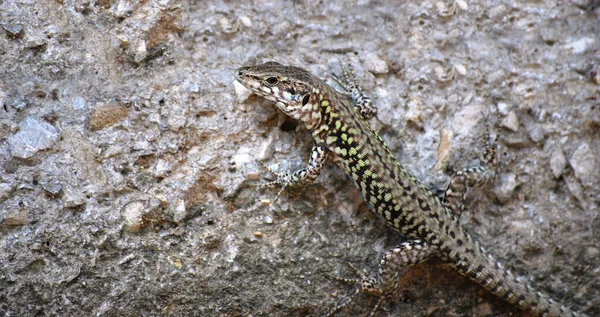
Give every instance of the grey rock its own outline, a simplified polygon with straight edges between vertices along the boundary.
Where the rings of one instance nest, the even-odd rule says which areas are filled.
[[[583,142],[597,155],[597,77],[597,42],[565,48],[564,44],[587,38],[597,38],[598,20],[570,2],[506,1],[413,1],[400,5],[392,1],[293,1],[266,1],[243,5],[230,1],[0,0],[0,10],[6,21],[0,21],[0,90],[5,94],[0,109],[0,184],[0,226],[1,314],[14,317],[38,314],[66,316],[97,315],[131,316],[161,314],[188,316],[262,315],[267,316],[318,315],[346,296],[330,297],[345,288],[322,273],[353,275],[344,264],[350,262],[375,274],[378,258],[401,238],[375,217],[344,173],[329,160],[315,184],[287,189],[274,201],[280,187],[266,188],[252,185],[275,179],[256,160],[278,169],[274,155],[291,171],[305,166],[313,143],[311,135],[301,123],[292,132],[282,123],[291,121],[272,104],[232,85],[235,68],[272,60],[305,68],[326,81],[346,57],[355,68],[358,82],[379,108],[379,116],[368,121],[388,144],[391,154],[428,187],[446,187],[446,165],[458,168],[473,166],[481,152],[484,115],[493,124],[495,103],[502,118],[516,110],[520,131],[501,131],[498,149],[517,160],[499,170],[499,179],[489,186],[490,196],[474,188],[461,218],[483,246],[523,275],[534,274],[532,285],[562,299],[562,304],[587,310],[589,316],[598,316],[598,307],[586,305],[600,297],[599,279],[593,263],[600,263],[598,252],[583,253],[587,246],[600,244],[593,220],[597,215],[599,178],[583,183],[568,166],[557,181],[548,162],[554,149],[564,149],[567,162]],[[402,289],[418,299],[409,304],[385,303],[390,315],[418,316],[434,306],[443,314],[477,316],[501,315],[519,310],[486,293],[479,306],[473,303],[473,286],[440,261],[417,266]],[[61,136],[42,161],[40,153],[27,160],[12,158],[8,139],[18,132],[18,122],[30,116],[44,119],[58,130]],[[360,296],[337,315],[363,315],[368,296]],[[54,198],[32,182],[36,179],[60,184],[63,190]],[[1,25],[18,24],[24,27],[23,39],[11,39]],[[543,128],[544,140],[530,133],[534,123]],[[448,134],[453,133],[451,150],[438,142]],[[493,191],[500,187],[499,196],[504,204],[499,206]],[[8,224],[4,222],[6,211],[15,211]],[[255,283],[267,276],[272,285]],[[440,18],[436,6],[449,15]]]
[[[133,201],[124,206],[121,213],[123,218],[126,229],[130,232],[133,233],[139,232],[143,225],[143,218],[144,212],[146,208],[145,203],[141,201]]]
[[[21,24],[6,24],[2,26],[9,38],[16,39],[22,38],[24,34],[24,30]]]
[[[505,204],[509,202],[513,194],[515,189],[519,184],[516,179],[516,175],[512,173],[501,176],[500,185],[494,188],[494,192],[497,198],[501,204]]]
[[[41,182],[40,184],[43,189],[47,192],[53,195],[57,195],[62,191],[62,187],[59,183],[53,182]]]
[[[530,128],[528,129],[528,133],[531,140],[537,143],[543,140],[544,140],[545,136],[543,129],[540,125],[536,124],[535,124]]]
[[[0,183],[0,201],[1,201],[9,197],[9,196],[12,191],[13,186],[9,183]]]
[[[73,99],[73,108],[76,110],[83,110],[87,108],[87,105],[86,100],[82,97],[78,96]]]
[[[9,101],[8,104],[11,108],[16,110],[19,111],[20,111],[26,108],[27,104],[22,98],[23,97],[18,97]]]
[[[388,73],[388,68],[387,63],[376,54],[374,53],[369,53],[364,56],[364,67],[372,73],[377,74],[381,74]]]
[[[575,172],[576,177],[580,180],[584,182],[588,182],[593,180],[597,178],[598,174],[594,173],[596,167],[595,156],[590,147],[587,143],[582,143],[578,148],[573,154],[569,162],[571,166]]]
[[[0,211],[0,225],[13,226],[20,226],[24,225],[28,222],[29,218],[29,211],[27,207],[14,206],[16,207],[6,210]]]
[[[85,204],[85,199],[84,195],[81,191],[80,189],[75,189],[70,186],[66,187],[65,188],[62,199],[64,208],[73,208],[81,206]]]
[[[506,12],[507,10],[506,6],[501,4],[502,5],[498,5],[494,6],[486,11],[486,16],[492,20],[498,20],[503,17],[506,16]]]
[[[47,44],[46,38],[45,37],[41,32],[37,31],[33,32],[27,32],[24,37],[25,47],[29,49],[39,50],[43,50]]]
[[[512,109],[502,121],[502,126],[506,127],[508,129],[516,133],[519,129],[519,121],[516,112]]]
[[[550,159],[550,168],[555,178],[559,178],[562,174],[566,166],[567,162],[563,152],[561,149],[557,149],[552,152]]]
[[[34,156],[37,152],[51,148],[59,138],[59,134],[55,127],[43,120],[33,117],[28,117],[19,124],[20,131],[9,137],[7,141],[8,143],[11,156],[25,159]]]
[[[574,53],[575,54],[581,54],[594,47],[596,44],[598,40],[596,38],[589,36],[591,37],[582,37],[576,38],[565,44],[564,43],[564,48]]]
[[[584,190],[582,186],[577,178],[571,174],[569,174],[564,178],[568,189],[572,196],[576,198],[579,203],[585,208],[587,208],[587,205],[584,194]]]
[[[72,168],[77,169],[79,174],[83,176],[90,184],[103,185],[106,183],[106,176],[100,164],[95,159],[95,155],[93,147],[90,144],[88,139],[86,138],[76,129],[72,127],[68,127],[64,129],[63,136],[62,149],[71,154],[76,161]]]
[[[7,99],[7,94],[2,88],[4,87],[0,86],[0,106],[4,106],[6,104],[8,97]]]

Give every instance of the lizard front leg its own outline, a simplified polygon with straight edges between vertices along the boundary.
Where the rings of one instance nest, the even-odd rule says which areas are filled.
[[[496,176],[497,160],[496,152],[498,136],[498,131],[495,131],[496,135],[490,144],[489,128],[486,119],[485,128],[482,134],[484,145],[480,160],[482,165],[463,169],[456,173],[445,191],[443,200],[446,206],[458,217],[460,217],[464,208],[464,202],[468,188],[479,187],[484,185],[494,180]]]
[[[350,64],[346,66],[342,63],[340,63],[343,73],[344,79],[339,78],[336,74],[332,74],[332,77],[344,90],[352,95],[353,102],[354,106],[358,111],[364,119],[369,120],[377,115],[377,109],[370,98],[366,96],[358,84],[356,78],[356,76]]]
[[[287,187],[292,187],[312,183],[320,175],[323,168],[323,165],[327,158],[328,150],[323,146],[316,144],[312,149],[310,157],[307,166],[290,173],[288,171],[278,172],[268,167],[261,162],[261,165],[271,173],[277,177],[276,181],[255,185],[262,187],[267,187],[275,185],[280,185],[281,187],[275,199],[276,200]]]

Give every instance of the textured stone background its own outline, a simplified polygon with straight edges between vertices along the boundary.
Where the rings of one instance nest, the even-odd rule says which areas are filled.
[[[600,13],[597,2],[583,1],[349,1],[256,1],[0,0],[0,315],[197,316],[300,316],[321,314],[354,290],[331,279],[326,274],[349,276],[348,262],[374,273],[379,256],[401,239],[374,217],[343,173],[330,163],[314,186],[285,192],[274,205],[261,204],[261,199],[273,199],[277,191],[247,186],[264,175],[255,158],[275,166],[274,155],[292,169],[303,165],[312,142],[304,129],[277,111],[270,103],[248,95],[233,84],[233,72],[239,66],[272,60],[304,67],[323,78],[339,70],[339,61],[348,58],[381,111],[372,123],[406,167],[431,188],[443,188],[454,171],[477,163],[485,115],[498,125],[504,162],[496,184],[473,195],[461,220],[471,233],[517,274],[564,303],[596,316],[600,315]],[[505,316],[520,313],[434,259],[407,271],[397,301],[386,303],[377,316]],[[376,300],[363,294],[338,315],[368,314]]]

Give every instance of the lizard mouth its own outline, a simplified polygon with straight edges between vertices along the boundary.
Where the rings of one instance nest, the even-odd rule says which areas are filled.
[[[267,96],[272,94],[272,91],[267,92],[263,90],[262,86],[259,80],[253,78],[247,75],[246,74],[247,67],[241,67],[236,70],[235,75],[235,80],[242,85],[248,89],[249,89],[254,93],[261,96]]]
[[[260,80],[246,74],[247,67],[241,67],[236,70],[235,75],[235,80],[243,86],[250,90],[253,93],[273,102],[284,101],[282,98],[280,98],[274,89],[262,85]]]

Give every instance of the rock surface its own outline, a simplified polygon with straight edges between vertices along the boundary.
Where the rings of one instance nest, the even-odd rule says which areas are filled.
[[[59,134],[55,127],[43,120],[32,117],[26,117],[19,125],[20,130],[13,135],[9,136],[6,140],[10,153],[13,157],[25,159],[30,158],[36,154],[37,152],[51,148],[58,139],[59,138]]]
[[[339,61],[351,61],[360,82],[379,108],[378,117],[370,121],[405,167],[430,188],[444,188],[454,171],[477,164],[486,120],[498,129],[501,159],[495,185],[471,192],[460,223],[518,276],[560,301],[594,316],[600,316],[600,146],[599,25],[600,9],[593,1],[315,1],[266,1],[0,0],[0,316],[319,316],[355,289],[327,277],[331,274],[352,277],[348,262],[375,275],[380,255],[400,242],[402,237],[385,227],[370,211],[346,176],[330,162],[313,186],[287,190],[273,203],[277,190],[248,186],[270,177],[255,159],[273,168],[297,168],[304,165],[313,142],[304,128],[276,110],[273,105],[233,85],[235,68],[271,60],[303,67],[324,79],[340,71]],[[383,304],[392,316],[509,316],[519,310],[493,296],[436,259],[406,270],[397,299]],[[376,301],[362,294],[336,316],[367,315]]]

